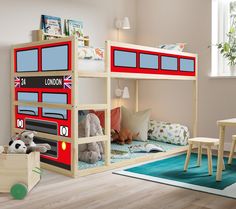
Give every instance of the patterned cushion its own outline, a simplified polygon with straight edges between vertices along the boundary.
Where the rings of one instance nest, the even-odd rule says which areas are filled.
[[[149,124],[148,137],[149,139],[154,140],[165,142],[173,144],[182,145],[187,145],[190,134],[188,128],[188,127],[179,124],[163,122],[158,122],[154,120],[150,120]]]

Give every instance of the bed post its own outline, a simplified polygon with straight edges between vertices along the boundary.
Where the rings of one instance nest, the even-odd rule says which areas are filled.
[[[10,137],[14,135],[15,133],[14,129],[15,127],[15,104],[14,106],[15,98],[14,81],[15,64],[14,53],[14,47],[12,47],[11,52],[11,80],[10,78],[11,84],[11,112],[11,135]]]
[[[106,166],[110,166],[111,147],[111,140],[110,142],[111,136],[110,137],[111,133],[111,77],[110,73],[111,69],[111,65],[110,56],[111,58],[110,51],[111,47],[109,41],[106,41],[105,53],[105,72],[107,73],[106,82],[106,98],[107,108],[105,112],[105,121],[106,119],[105,128],[105,133],[107,136],[108,137],[106,141],[105,152],[105,164]]]
[[[136,93],[135,98],[135,111],[138,112],[139,110],[139,81],[137,78],[135,81],[135,95]]]
[[[77,38],[73,37],[72,42],[72,57],[71,55],[72,61],[72,115],[71,122],[72,128],[71,132],[72,136],[71,135],[72,140],[71,145],[71,164],[72,168],[71,169],[72,175],[74,178],[77,177],[78,173],[78,108],[77,110],[78,104],[78,74],[77,65],[78,67],[77,60],[77,48],[78,44],[76,39]]]
[[[198,58],[196,54],[195,63],[195,80],[193,82],[193,137],[196,137],[197,136],[198,122]]]

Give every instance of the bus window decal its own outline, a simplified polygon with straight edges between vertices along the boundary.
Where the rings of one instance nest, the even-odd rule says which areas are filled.
[[[35,115],[37,115],[35,111],[33,110],[23,109],[19,109],[19,112],[22,113],[26,112],[33,113],[33,115],[37,116]]]
[[[61,118],[64,119],[65,119],[64,115],[60,113],[56,113],[48,112],[44,112],[44,115],[55,115],[63,117]]]
[[[17,51],[16,54],[16,72],[37,72],[38,70],[38,49],[33,49],[31,50]]]

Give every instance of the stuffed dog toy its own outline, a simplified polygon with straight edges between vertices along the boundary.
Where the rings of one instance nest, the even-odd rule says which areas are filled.
[[[111,135],[112,141],[113,142],[115,142],[121,145],[127,144],[131,144],[133,139],[135,139],[139,134],[140,133],[136,133],[136,134],[130,131],[129,129],[125,128],[123,129],[121,129],[119,133],[117,130],[114,130]]]
[[[46,144],[37,144],[32,140],[34,140],[34,136],[38,133],[34,131],[23,131],[23,132],[17,135],[16,138],[17,138],[23,141],[27,147],[27,153],[37,151],[41,153],[44,153],[51,149],[51,146],[50,145],[45,143]]]

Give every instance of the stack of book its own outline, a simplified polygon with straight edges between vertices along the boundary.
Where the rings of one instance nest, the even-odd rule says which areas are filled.
[[[45,39],[50,39],[63,37],[64,35],[62,32],[62,22],[60,17],[51,16],[47,15],[42,15],[41,20],[41,27],[45,36]],[[65,35],[70,36],[75,36],[77,39],[78,40],[79,46],[84,46],[84,39],[83,26],[83,22],[81,21],[71,20],[67,19],[66,21],[65,19]]]

